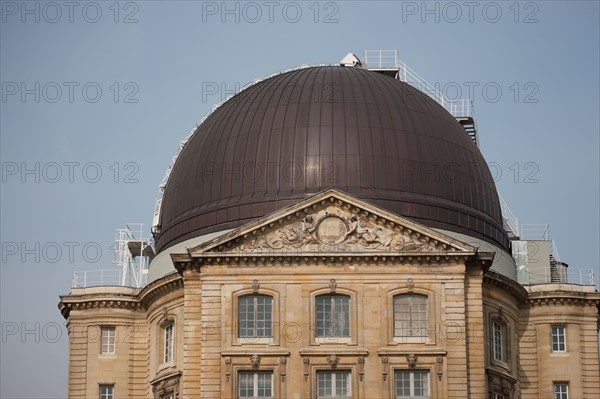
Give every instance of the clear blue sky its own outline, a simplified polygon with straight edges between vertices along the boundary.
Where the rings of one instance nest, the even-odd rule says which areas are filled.
[[[322,2],[228,3],[228,13],[219,2],[182,1],[96,2],[55,3],[1,1],[1,150],[2,168],[1,199],[1,324],[1,398],[65,398],[67,371],[67,334],[57,307],[58,295],[69,293],[73,270],[113,268],[111,248],[115,230],[126,223],[143,222],[149,230],[157,187],[177,145],[207,110],[221,99],[221,88],[232,89],[263,75],[302,64],[337,62],[349,51],[361,56],[364,49],[399,49],[402,60],[430,82],[448,88],[448,96],[460,86],[465,97],[472,86],[483,155],[494,164],[497,188],[522,223],[550,223],[561,257],[574,271],[583,268],[598,270],[599,249],[599,2],[595,1],[475,2],[472,9],[462,3],[423,2]],[[208,95],[204,87],[217,85],[220,93]]]

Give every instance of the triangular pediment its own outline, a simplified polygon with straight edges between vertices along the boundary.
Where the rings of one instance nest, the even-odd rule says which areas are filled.
[[[359,199],[334,189],[330,189],[229,232],[189,250],[191,257],[216,255],[243,256],[278,256],[291,255],[310,256],[335,255],[344,254],[344,256],[379,255],[385,256],[398,255],[471,255],[476,253],[476,248],[410,220],[391,213]]]

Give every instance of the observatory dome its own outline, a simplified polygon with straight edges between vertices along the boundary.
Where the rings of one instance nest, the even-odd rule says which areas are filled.
[[[173,245],[194,237],[237,227],[332,187],[427,226],[476,237],[506,250],[510,244],[503,228],[500,204],[492,176],[480,151],[453,116],[434,100],[408,84],[381,74],[359,68],[333,66],[304,68],[281,74],[257,83],[231,98],[216,110],[198,127],[176,160],[165,188],[160,215],[160,231],[156,238],[157,250],[162,251]]]

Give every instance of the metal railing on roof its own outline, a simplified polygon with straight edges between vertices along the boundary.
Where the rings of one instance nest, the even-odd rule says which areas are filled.
[[[122,278],[122,270],[108,269],[106,270],[96,270],[78,271],[74,272],[72,279],[72,288],[84,288],[96,286],[121,286]]]
[[[474,117],[474,108],[472,100],[468,99],[459,99],[453,100],[449,99],[437,88],[429,83],[423,78],[400,60],[398,50],[364,50],[364,60],[368,69],[380,70],[391,69],[397,70],[397,74],[396,78],[411,85],[418,90],[429,96],[441,105],[451,114],[455,117]]]

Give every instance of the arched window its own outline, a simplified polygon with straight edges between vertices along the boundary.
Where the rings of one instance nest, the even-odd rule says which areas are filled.
[[[321,295],[316,298],[316,309],[315,332],[317,338],[344,337],[350,337],[350,297],[343,295]]]
[[[273,337],[272,324],[273,317],[272,313],[273,303],[273,297],[265,295],[248,295],[239,297],[238,302],[238,337],[243,338],[266,338]]]
[[[418,338],[423,339],[428,337],[428,314],[427,305],[428,299],[426,295],[414,294],[402,294],[394,296],[393,302],[394,324],[394,337],[409,338]]]

